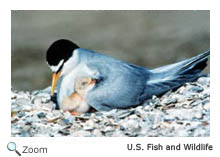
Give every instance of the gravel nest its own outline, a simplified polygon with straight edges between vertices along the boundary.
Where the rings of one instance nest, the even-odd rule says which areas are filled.
[[[67,136],[100,137],[104,136],[111,137],[119,137],[123,136],[136,137],[151,136],[155,137],[160,136],[187,136],[191,137],[200,136],[210,136],[210,76],[205,77],[201,77],[195,82],[185,84],[173,92],[168,92],[161,97],[152,96],[154,97],[152,99],[145,101],[143,105],[137,107],[124,110],[115,109],[108,112],[100,112],[86,113],[79,116],[73,116],[68,112],[64,112],[61,110],[55,110],[55,104],[50,101],[50,87],[43,90],[39,90],[31,92],[28,92],[11,90],[11,136],[16,137],[29,137],[38,136],[50,137]]]

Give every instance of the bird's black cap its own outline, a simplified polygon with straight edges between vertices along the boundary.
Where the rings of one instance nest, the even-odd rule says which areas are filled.
[[[62,39],[58,40],[52,43],[52,44],[48,49],[46,55],[46,61],[47,61],[49,65],[53,65],[54,66],[58,65],[61,60],[64,59],[64,64],[72,55],[74,50],[80,47],[76,45],[76,44],[69,40],[65,39]]]

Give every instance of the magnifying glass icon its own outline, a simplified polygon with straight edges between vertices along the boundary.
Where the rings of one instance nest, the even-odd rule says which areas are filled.
[[[16,144],[13,142],[9,142],[7,146],[7,149],[10,151],[14,151],[18,154],[17,155],[21,156],[21,155],[16,149]]]

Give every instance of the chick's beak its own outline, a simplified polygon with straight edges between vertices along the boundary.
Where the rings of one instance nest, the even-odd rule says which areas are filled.
[[[53,73],[52,78],[52,83],[51,92],[51,96],[55,95],[54,94],[55,88],[56,90],[56,85],[60,75],[61,71],[57,73]]]

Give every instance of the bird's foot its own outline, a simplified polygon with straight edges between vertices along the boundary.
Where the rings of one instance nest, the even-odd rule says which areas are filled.
[[[68,111],[72,114],[71,115],[75,116],[79,116],[81,114],[79,112],[73,111]]]

